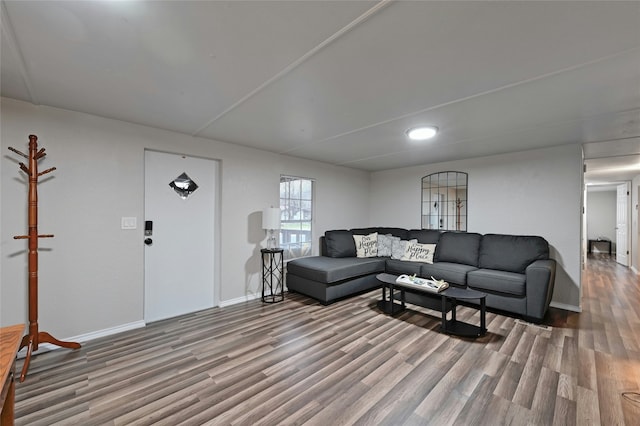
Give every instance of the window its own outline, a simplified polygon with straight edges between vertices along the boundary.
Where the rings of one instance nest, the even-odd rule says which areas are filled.
[[[281,176],[280,181],[280,202],[281,214],[280,247],[284,249],[284,260],[300,257],[311,256],[312,250],[313,187],[313,180],[305,178],[286,176]]]

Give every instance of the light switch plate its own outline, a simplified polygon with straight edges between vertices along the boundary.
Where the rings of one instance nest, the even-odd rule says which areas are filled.
[[[126,230],[136,229],[137,227],[137,218],[135,217],[122,217],[121,220],[121,229]]]

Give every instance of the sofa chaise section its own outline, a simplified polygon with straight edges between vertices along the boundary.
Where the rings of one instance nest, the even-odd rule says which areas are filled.
[[[318,300],[324,304],[361,292],[367,291],[381,286],[377,279],[376,275],[385,271],[384,259],[370,258],[365,259],[355,258],[333,258],[322,256],[315,256],[298,259],[294,262],[289,262],[287,266],[287,286],[289,290],[306,295]]]
[[[287,288],[291,291],[306,295],[326,304],[348,296],[380,287],[381,283],[376,279],[376,275],[386,271],[385,262],[386,258],[356,258],[356,249],[353,235],[366,235],[374,231],[368,228],[360,229],[327,231],[321,241],[321,250],[323,255],[296,259],[287,263]],[[389,233],[396,232],[406,237],[406,230],[395,228],[384,228]]]

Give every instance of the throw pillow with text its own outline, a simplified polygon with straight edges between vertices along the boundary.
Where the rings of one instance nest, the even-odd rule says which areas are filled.
[[[409,243],[406,247],[403,255],[401,260],[406,261],[424,262],[431,264],[433,263],[433,257],[435,252],[436,244],[431,244]]]
[[[378,253],[378,233],[373,233],[368,235],[353,235],[356,247],[356,254],[358,258],[376,257]]]

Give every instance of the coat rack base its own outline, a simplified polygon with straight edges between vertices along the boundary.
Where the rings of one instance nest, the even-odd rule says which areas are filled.
[[[39,332],[36,334],[29,334],[24,336],[21,342],[20,349],[27,347],[27,352],[20,376],[20,382],[24,382],[29,368],[30,361],[33,351],[37,350],[40,343],[49,343],[61,347],[72,349],[78,349],[82,346],[79,343],[73,342],[60,341],[47,332]]]

